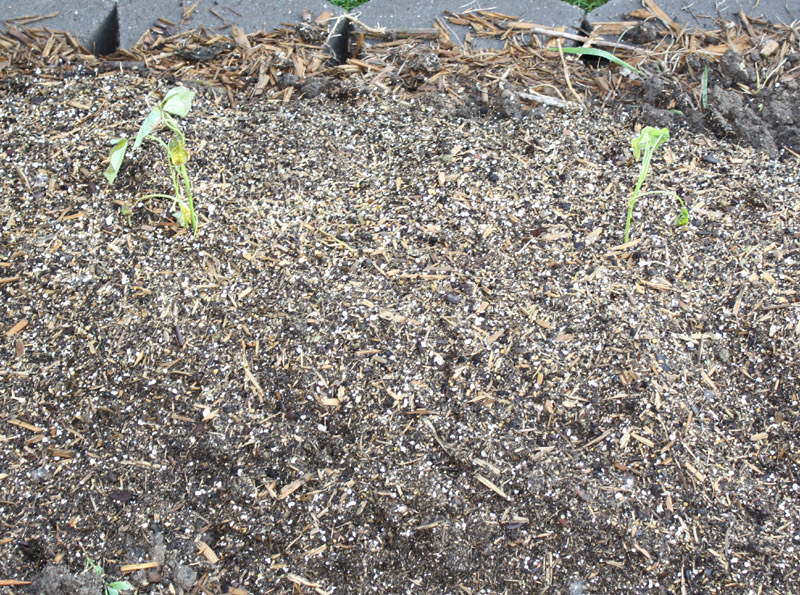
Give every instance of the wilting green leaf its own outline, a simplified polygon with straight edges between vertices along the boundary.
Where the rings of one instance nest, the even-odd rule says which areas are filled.
[[[195,94],[194,92],[184,87],[175,87],[168,92],[161,103],[161,109],[166,112],[183,117],[187,115],[191,109],[192,100]]]
[[[680,227],[684,226],[688,224],[689,218],[689,214],[688,210],[685,206],[681,207],[680,211],[673,221],[673,225],[676,227]]]
[[[174,134],[169,141],[168,148],[169,154],[171,161],[176,167],[180,167],[181,165],[185,164],[189,157],[188,151],[185,148],[185,144],[183,139],[179,134]]]
[[[175,218],[179,225],[183,227],[188,227],[193,224],[193,219],[191,211],[188,206],[181,201],[178,201],[179,210],[174,213]]]
[[[631,141],[633,155],[636,161],[640,161],[642,151],[646,151],[651,150],[651,154],[661,145],[668,141],[670,137],[668,128],[663,128],[645,127],[638,136]]]
[[[603,58],[626,68],[638,74],[642,74],[639,70],[609,52],[597,48],[583,47],[562,47],[561,50],[563,53],[579,55],[586,55]],[[559,48],[547,48],[552,51],[559,51]]]
[[[118,595],[122,591],[133,590],[134,588],[131,584],[126,581],[117,581],[109,584],[107,588],[109,595]]]
[[[87,562],[86,567],[87,569],[91,568],[94,573],[100,576],[104,575],[104,569],[91,558],[87,557]]]
[[[110,184],[113,184],[118,174],[122,164],[128,144],[128,139],[120,139],[112,148],[109,155],[109,164],[104,173],[105,177]]]
[[[155,128],[161,122],[161,114],[158,108],[153,108],[147,117],[143,122],[138,132],[134,143],[133,150],[137,149],[143,141]]]

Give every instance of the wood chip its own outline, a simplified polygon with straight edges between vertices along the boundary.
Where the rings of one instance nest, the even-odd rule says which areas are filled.
[[[122,573],[126,573],[154,568],[158,568],[160,565],[156,562],[144,562],[146,563],[127,564],[119,566]]]
[[[631,431],[630,437],[634,439],[644,445],[650,448],[655,447],[655,443],[651,440]]]
[[[308,580],[298,575],[291,573],[287,573],[286,576],[287,579],[295,584],[311,588],[316,588],[321,587],[321,585]]]
[[[780,46],[775,40],[770,40],[759,50],[759,54],[764,58],[770,57],[774,54],[779,50]]]
[[[292,482],[283,487],[280,491],[278,498],[278,500],[285,500],[289,496],[300,488],[308,481],[308,477],[303,477]]]
[[[265,397],[265,392],[254,375],[250,372],[249,367],[243,367],[246,379],[250,382],[259,397]]]
[[[642,2],[643,6],[651,12],[665,25],[669,28],[672,33],[677,35],[681,31],[681,27],[674,21],[656,4],[655,0],[643,0]]]
[[[704,475],[693,466],[691,462],[687,461],[683,465],[694,475],[697,480],[704,483],[706,479]]]
[[[199,549],[199,553],[203,555],[209,563],[214,564],[218,563],[219,559],[218,557],[211,547],[201,540],[196,540],[195,543]]]
[[[601,434],[580,447],[576,450],[583,450],[591,447],[602,442],[611,435],[611,430],[606,430]]]
[[[475,478],[484,485],[502,498],[510,501],[511,499],[504,491],[488,479],[483,476],[479,474],[475,474]]]
[[[17,419],[12,418],[6,421],[11,424],[25,429],[38,434],[45,432],[45,428],[38,427],[33,425],[26,422],[21,421]]]
[[[28,322],[27,319],[22,319],[16,323],[16,324],[6,331],[6,335],[9,339],[20,332],[28,326]]]

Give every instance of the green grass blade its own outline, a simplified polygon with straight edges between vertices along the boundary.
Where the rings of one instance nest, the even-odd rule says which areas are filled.
[[[333,4],[338,7],[342,8],[349,12],[351,10],[369,1],[370,0],[328,0]]]
[[[585,55],[596,57],[603,58],[626,68],[640,75],[642,74],[639,70],[609,52],[597,48],[585,47],[562,47],[561,51],[568,54]],[[559,51],[559,48],[547,48],[552,51]]]
[[[576,6],[580,8],[588,13],[605,4],[609,0],[564,0],[569,4]]]

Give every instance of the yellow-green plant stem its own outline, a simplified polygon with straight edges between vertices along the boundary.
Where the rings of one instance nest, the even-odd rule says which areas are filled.
[[[186,169],[185,165],[180,165],[180,172],[184,182],[185,191],[192,225],[193,233],[195,237],[197,236],[198,220],[194,207],[193,196],[187,170]]]
[[[629,199],[628,208],[624,233],[624,243],[629,242],[629,235],[634,207],[639,195],[641,187],[647,175],[652,154],[652,151],[646,150],[644,153],[639,176],[631,198]]]
[[[673,220],[673,225],[676,227],[680,227],[684,226],[688,223],[689,215],[688,210],[684,201],[677,193],[670,191],[655,190],[653,191],[649,191],[639,194],[639,197],[654,194],[668,195],[673,197],[680,203],[680,210],[677,216]]]
[[[642,161],[639,176],[632,195],[629,201],[624,234],[624,243],[629,242],[629,235],[632,219],[633,211],[636,201],[639,197],[641,188],[649,172],[650,164],[655,149],[664,141],[661,140],[670,136],[661,132],[657,138],[652,142],[647,142],[642,153]],[[654,129],[648,128],[644,132]]]
[[[161,194],[151,194],[141,198],[170,198],[176,203],[183,214],[183,209],[187,209],[190,220],[194,237],[197,237],[198,219],[194,207],[193,197],[188,172],[184,163],[177,167],[173,162],[168,144],[158,137],[152,136],[147,137],[157,142],[165,149],[168,159],[167,158],[174,189],[174,196],[170,196]],[[177,133],[183,141],[184,137],[180,130],[168,118],[164,119],[166,126]],[[182,179],[184,187],[184,193],[181,192],[181,186],[179,177]]]

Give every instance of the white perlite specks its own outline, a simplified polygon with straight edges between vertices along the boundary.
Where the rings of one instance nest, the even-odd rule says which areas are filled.
[[[715,143],[713,165],[706,139],[677,129],[653,162],[649,184],[679,193],[690,209],[690,225],[677,231],[670,224],[676,206],[660,195],[638,201],[630,244],[621,246],[626,206],[638,169],[626,156],[636,121],[622,112],[568,113],[539,109],[520,119],[462,119],[450,99],[434,96],[407,101],[378,96],[241,104],[235,112],[215,104],[211,89],[199,87],[192,115],[181,123],[194,152],[189,163],[201,223],[197,240],[170,221],[170,205],[156,199],[138,204],[128,223],[119,206],[170,186],[156,154],[144,150],[127,164],[113,189],[100,180],[110,139],[131,133],[139,119],[146,82],[119,74],[52,85],[40,77],[2,87],[0,111],[17,121],[0,129],[0,285],[4,339],[0,360],[0,578],[28,579],[56,557],[77,573],[88,556],[109,561],[106,570],[150,561],[161,542],[173,569],[189,564],[210,585],[238,586],[252,593],[431,593],[642,592],[787,592],[799,590],[798,395],[800,185],[796,158],[772,162],[751,150]],[[125,577],[149,593],[168,592],[157,567]],[[104,106],[76,130],[72,128],[86,114],[73,105]]]

